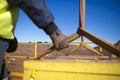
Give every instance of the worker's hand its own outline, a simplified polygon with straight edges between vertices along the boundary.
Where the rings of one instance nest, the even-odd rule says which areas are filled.
[[[68,47],[69,45],[69,43],[66,35],[65,37],[61,42],[60,40],[59,47],[61,49],[63,49]],[[64,36],[64,35],[63,34],[63,36]]]
[[[66,36],[62,34],[60,30],[53,21],[52,23],[51,23],[47,26],[42,29],[47,33],[45,34],[48,34],[49,35],[54,45],[54,46],[57,50],[67,48],[69,44]]]
[[[18,46],[18,42],[16,37],[15,36],[13,40],[9,40],[9,46],[7,50],[5,51],[8,53],[15,52],[16,51]]]
[[[58,50],[62,49],[67,48],[69,44],[66,36],[64,35],[57,29],[52,35],[50,35],[51,38],[55,48]]]

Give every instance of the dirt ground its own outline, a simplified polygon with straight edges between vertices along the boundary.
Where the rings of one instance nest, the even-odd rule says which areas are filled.
[[[34,48],[35,46],[34,45],[36,44],[32,43],[19,43],[17,51],[13,53],[6,54],[8,57],[8,55],[11,56],[24,56],[33,57],[34,55]],[[19,72],[23,73],[24,72],[24,68],[23,64],[24,60],[28,60],[30,59],[26,59],[18,58],[20,59],[14,58],[6,58],[6,64],[9,72]],[[97,57],[99,55],[95,53],[91,51],[90,51],[84,47],[79,47],[81,48],[77,48],[79,49],[75,51],[68,55],[68,57],[71,56],[69,57],[73,56],[74,59],[76,56],[82,59],[92,59],[92,60],[96,59],[95,56]],[[68,48],[63,50],[59,51],[52,52],[52,53],[45,56],[44,58],[51,58],[49,59],[53,58],[51,59],[61,58],[62,55],[62,58],[66,58],[64,56],[72,50],[73,48],[79,46],[77,45],[70,45]],[[43,52],[52,46],[52,44],[46,43],[37,43],[37,56],[38,56]],[[106,51],[104,49],[103,53],[106,57],[107,56],[109,57],[104,59],[110,59],[112,55]],[[10,76],[10,80],[22,80],[22,78],[13,76]],[[98,50],[98,47],[94,48],[97,50]]]

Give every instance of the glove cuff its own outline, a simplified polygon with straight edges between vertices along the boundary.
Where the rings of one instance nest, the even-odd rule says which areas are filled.
[[[58,28],[54,22],[51,22],[50,24],[43,28],[44,32],[49,35],[52,35]]]

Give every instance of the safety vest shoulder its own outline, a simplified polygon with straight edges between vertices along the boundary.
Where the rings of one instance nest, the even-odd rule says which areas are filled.
[[[13,8],[9,9],[8,6],[8,2],[7,4],[6,0],[0,0],[0,37],[2,38],[9,39],[13,39],[14,37],[14,31],[18,17],[18,8]]]

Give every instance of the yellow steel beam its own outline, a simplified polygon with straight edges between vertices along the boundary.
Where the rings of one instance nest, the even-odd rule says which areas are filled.
[[[84,29],[85,23],[85,0],[80,0],[80,1],[79,5],[80,3],[79,10],[80,8],[79,12],[80,10],[79,14],[80,20],[79,18],[80,23],[79,21],[79,27],[83,29]]]
[[[34,45],[34,58],[37,58],[37,42],[35,42]]]
[[[68,38],[68,41],[71,42],[80,37],[80,34],[76,33],[71,34]]]
[[[103,56],[102,51],[102,47],[99,48],[99,51],[98,51],[95,49],[87,45],[88,44],[94,43],[92,42],[80,42],[79,41],[80,45],[75,47],[69,52],[64,55],[68,56],[66,55],[71,55],[71,54],[82,46],[86,47],[87,49],[96,53],[99,55]],[[77,43],[78,45],[78,42]]]
[[[79,12],[80,10],[80,16],[79,14],[80,19],[79,26],[80,28],[84,29],[85,23],[85,0],[80,0],[80,4],[79,8],[80,6],[79,10],[80,8]],[[81,35],[81,41],[84,42],[84,36]]]
[[[75,51],[80,48],[81,45],[75,47],[67,53],[66,52],[65,56],[70,55]]]
[[[24,56],[4,56],[7,58],[19,58],[30,59],[34,59],[34,57]]]
[[[102,47],[99,46],[99,51],[102,55],[103,50]]]
[[[115,55],[119,57],[120,57],[120,50],[113,45],[95,36],[86,31],[86,30],[79,28],[79,32],[78,33],[86,37],[93,42],[98,45],[107,50],[111,52]]]
[[[92,51],[96,53],[97,53],[97,54],[102,56],[104,54],[102,54],[93,48],[85,44],[82,44],[83,46],[87,48],[87,49]]]
[[[14,56],[8,55],[4,56],[7,58],[21,58],[28,59],[32,59],[37,58],[37,42],[34,42],[34,57],[26,56]],[[19,42],[23,44],[28,44],[28,42]]]
[[[61,59],[56,60],[58,59],[53,60],[53,59],[51,60],[47,60],[41,61],[41,60],[25,61],[24,64],[24,75],[23,80],[29,80],[32,74],[33,70],[36,70],[36,75],[34,79],[35,80],[120,80],[120,63],[118,62],[90,62],[74,61],[70,61],[63,59],[59,60]]]
[[[89,41],[84,41],[84,44],[95,44],[93,42]],[[69,44],[80,44],[81,42],[82,41],[78,42],[79,41],[74,41]]]
[[[11,72],[10,71],[9,76],[21,77],[23,77],[23,73],[17,72]]]

